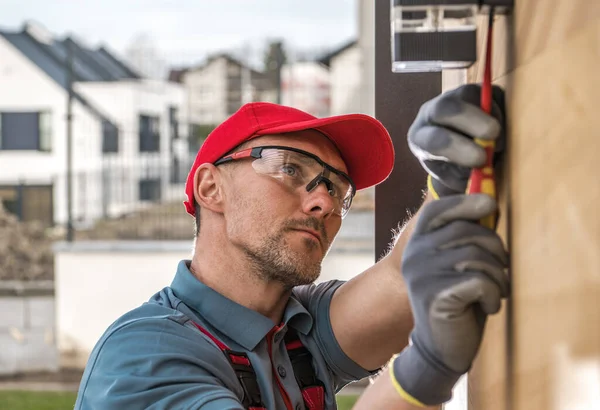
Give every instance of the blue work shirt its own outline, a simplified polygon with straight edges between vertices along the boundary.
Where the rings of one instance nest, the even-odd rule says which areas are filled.
[[[219,347],[195,326],[194,321],[233,350],[246,352],[256,373],[263,401],[268,410],[287,409],[277,382],[283,386],[295,409],[305,409],[301,393],[296,381],[283,338],[288,328],[295,329],[303,345],[311,352],[317,378],[325,384],[325,409],[336,409],[335,393],[348,383],[372,374],[353,361],[342,351],[334,336],[329,315],[331,299],[335,291],[343,282],[339,281],[296,287],[286,307],[282,324],[275,324],[272,320],[225,297],[199,281],[188,269],[189,261],[180,261],[172,284],[154,295],[149,301],[122,316],[107,329],[91,353],[79,388],[75,409],[128,409],[176,409],[235,410],[242,409],[243,391],[234,371]],[[267,337],[272,338],[272,360],[268,352]]]

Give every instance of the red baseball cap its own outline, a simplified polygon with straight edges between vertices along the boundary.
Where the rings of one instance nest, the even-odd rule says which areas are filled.
[[[326,136],[335,144],[339,151],[357,190],[363,189],[378,184],[387,178],[393,169],[394,159],[394,148],[388,132],[379,121],[367,115],[359,114],[352,114],[318,118],[295,108],[264,102],[247,103],[211,132],[201,147],[188,175],[185,190],[187,198],[184,204],[188,213],[194,217],[194,176],[197,169],[202,163],[213,163],[241,144],[256,137],[312,129],[317,130]]]

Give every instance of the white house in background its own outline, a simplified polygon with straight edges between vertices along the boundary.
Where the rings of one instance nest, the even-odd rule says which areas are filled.
[[[372,1],[362,0],[358,2],[359,30],[359,40],[351,40],[321,57],[318,61],[329,68],[331,104],[331,115],[338,115],[352,113],[359,113],[374,116],[374,30],[373,21],[374,5]],[[359,192],[355,203],[370,209],[374,206],[375,187]]]
[[[73,214],[76,223],[86,224],[98,218],[130,208],[136,203],[161,199],[168,194],[173,184],[178,184],[180,192],[187,165],[185,90],[177,84],[143,79],[104,47],[92,49],[71,38],[56,39],[41,26],[27,22],[22,30],[12,32],[0,30],[0,151],[0,200],[6,208],[17,213],[25,220],[40,219],[48,223],[65,223],[67,213],[66,188],[67,150],[68,49],[72,49],[74,87],[72,108]]]
[[[317,61],[307,61],[303,62],[294,62],[283,65],[281,72],[281,99],[283,105],[291,106],[307,112],[317,117],[324,117],[330,115],[330,74],[327,66]]]
[[[120,138],[117,156],[105,157],[103,171],[103,200],[109,213],[120,214],[140,205],[140,201],[150,201],[163,200],[180,196],[182,200],[183,185],[191,164],[187,138],[187,113],[185,109],[186,91],[179,85],[159,80],[142,79],[133,81],[125,80],[105,83],[93,82],[78,82],[75,87],[76,91],[87,98],[91,103],[100,108],[118,124]]]
[[[359,0],[356,5],[357,6],[358,28],[358,46],[360,50],[361,58],[360,62],[361,70],[361,113],[373,116],[375,115],[375,3],[371,0]]]
[[[218,54],[208,58],[204,64],[200,66],[178,70],[172,70],[169,76],[170,81],[182,84],[187,92],[187,108],[190,124],[202,126],[207,129],[222,122],[239,109],[243,104],[254,101],[274,101],[276,97],[276,89],[264,73],[255,70],[227,54]],[[190,133],[195,133],[196,129],[191,129]]]
[[[364,108],[362,80],[362,56],[358,41],[352,40],[319,59],[323,64],[329,67],[330,76],[331,98],[331,115],[337,115],[351,113],[366,113]]]

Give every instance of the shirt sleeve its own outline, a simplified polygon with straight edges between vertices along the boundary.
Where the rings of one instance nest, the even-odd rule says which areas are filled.
[[[133,321],[115,329],[101,340],[92,353],[81,383],[75,408],[79,410],[128,409],[165,409],[244,410],[240,400],[242,387],[237,381],[235,374],[220,351],[199,333],[167,317],[161,318],[146,318]]]
[[[309,311],[314,321],[311,338],[316,345],[331,372],[336,392],[349,383],[375,374],[376,372],[370,372],[359,365],[346,355],[340,346],[334,334],[330,319],[330,307],[332,298],[336,290],[345,283],[344,281],[334,280],[315,285],[298,286],[294,290],[294,295],[299,302]]]

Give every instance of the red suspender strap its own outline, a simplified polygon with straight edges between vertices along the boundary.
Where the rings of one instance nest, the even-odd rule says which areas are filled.
[[[242,387],[244,394],[242,403],[247,410],[267,410],[262,401],[260,390],[255,372],[249,359],[246,353],[234,351],[222,342],[214,337],[211,333],[198,324],[194,322],[194,324],[200,331],[214,342],[224,354],[234,371]]]
[[[325,405],[324,402],[325,391],[323,383],[316,378],[316,374],[313,367],[311,353],[303,346],[294,329],[289,329],[285,338],[286,347],[293,369],[296,380],[299,385],[307,410],[324,410]]]
[[[205,329],[196,323],[194,321],[194,324],[200,331],[211,339],[222,351],[229,350],[228,346],[223,343],[217,339],[210,333]]]
[[[323,383],[317,379],[312,362],[312,355],[302,344],[294,330],[290,328],[286,333],[285,342],[295,377],[301,391],[307,410],[324,410],[325,406],[324,401],[325,391]],[[233,351],[226,345],[201,326],[194,322],[197,328],[214,342],[224,354],[236,374],[244,392],[244,397],[242,403],[247,410],[266,410],[262,400],[256,374],[246,353]]]

